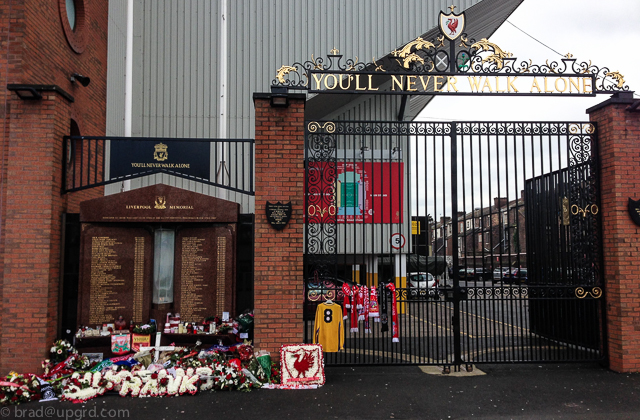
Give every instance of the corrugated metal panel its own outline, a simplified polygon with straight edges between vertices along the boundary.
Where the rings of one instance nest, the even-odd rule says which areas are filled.
[[[227,20],[229,40],[228,64],[229,138],[247,138],[253,136],[253,92],[268,90],[277,69],[282,65],[326,55],[332,48],[338,48],[345,57],[367,61],[386,54],[435,26],[439,12],[446,9],[451,1],[427,2],[420,0],[403,0],[392,2],[385,0],[328,0],[320,2],[313,0],[228,0]],[[142,16],[136,20],[136,67],[141,70],[134,107],[135,118],[142,122],[132,135],[149,136],[212,137],[217,136],[219,69],[218,56],[219,22],[219,3],[202,0],[136,0],[136,9]],[[480,0],[453,1],[461,11]],[[127,3],[121,0],[113,4]]]
[[[119,104],[116,106],[108,106],[106,110],[106,134],[116,136],[124,136],[124,110],[125,92],[124,79],[122,76],[125,72],[126,40],[126,0],[110,0],[109,5],[108,39],[107,78],[110,83],[107,92],[107,104]]]
[[[453,3],[458,13],[481,0],[445,0],[435,1],[413,0],[271,0],[226,0],[227,13],[224,19],[228,26],[228,48],[227,115],[220,116],[219,95],[221,5],[224,1],[196,0],[135,0],[135,7],[133,136],[148,136],[218,138],[220,117],[228,123],[227,138],[252,138],[254,134],[254,113],[252,94],[269,90],[276,71],[282,65],[326,56],[332,48],[338,48],[344,57],[367,61],[383,56],[436,26],[439,13]],[[397,118],[399,98],[369,97],[359,98],[339,110],[329,109],[324,113],[338,118],[391,120]],[[165,176],[131,182],[133,188],[161,181],[215,196],[215,190]],[[118,117],[122,112],[124,97],[113,94],[108,103],[109,121],[108,132],[119,133]],[[111,0],[112,18],[123,29],[126,21],[126,0]],[[109,88],[124,86],[123,78],[110,73]],[[241,203],[243,212],[253,212],[253,204],[246,200]],[[117,54],[118,45],[116,41],[110,47],[110,54]],[[489,20],[495,14],[485,9]],[[495,1],[483,0],[496,8]]]
[[[236,54],[230,53],[230,68],[237,70],[230,73],[229,85],[235,92],[230,91],[231,113],[230,135],[240,137],[253,136],[253,105],[250,100],[252,93],[258,91],[268,91],[277,69],[282,65],[309,60],[313,57],[326,57],[331,49],[337,48],[344,57],[367,61],[383,56],[399,46],[414,39],[436,25],[440,11],[447,10],[450,4],[456,4],[458,12],[478,2],[479,0],[425,2],[416,0],[402,0],[391,2],[387,0],[273,0],[267,1],[242,0],[230,2],[229,15],[231,21],[230,40],[235,39]],[[388,119],[397,115],[396,100],[377,101],[383,108],[382,118]],[[256,51],[247,54],[255,45]]]
[[[108,40],[107,73],[107,87],[106,134],[113,136],[124,136],[125,132],[124,118],[125,88],[125,84],[126,36],[127,4],[126,0],[110,0],[109,5]],[[119,192],[122,185],[109,185],[105,187],[105,194],[107,195]],[[106,159],[107,169],[109,162],[109,155]]]

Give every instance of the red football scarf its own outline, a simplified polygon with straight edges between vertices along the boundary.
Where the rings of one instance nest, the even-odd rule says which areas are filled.
[[[378,304],[377,293],[377,289],[375,286],[371,286],[370,291],[370,299],[369,304],[370,302],[369,316],[374,318],[375,322],[379,322],[379,313]]]
[[[388,332],[388,316],[387,311],[388,291],[386,287],[385,283],[380,283],[378,292],[379,300],[380,328],[380,332]]]
[[[364,329],[365,327],[365,333],[371,333],[371,331],[369,321],[370,300],[369,289],[367,286],[362,286],[363,293],[364,297],[363,302],[364,302],[363,306],[364,306],[363,312],[365,324]]]
[[[393,337],[392,342],[399,342],[399,335],[398,326],[397,311],[396,302],[395,285],[392,283],[388,283],[387,288],[391,291],[392,301],[392,329]]]
[[[365,291],[364,293],[365,286],[358,286],[357,291],[357,301],[358,317],[358,321],[361,321],[365,319],[364,314],[364,299]]]
[[[343,319],[347,319],[348,318],[348,314],[347,309],[351,307],[349,297],[352,293],[350,288],[346,283],[342,285],[342,289],[344,297],[343,312]]]
[[[351,325],[350,332],[358,332],[358,312],[356,302],[358,291],[358,286],[356,285],[355,284],[351,290],[352,294],[351,317]]]

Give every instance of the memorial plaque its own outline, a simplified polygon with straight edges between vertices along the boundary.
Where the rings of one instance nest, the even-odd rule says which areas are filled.
[[[209,179],[210,173],[210,144],[206,142],[193,142],[173,141],[169,139],[139,139],[129,141],[125,140],[111,141],[110,173],[113,178],[144,173],[150,170],[157,170],[164,169],[204,179]]]
[[[277,230],[281,230],[285,228],[291,217],[292,211],[292,207],[291,202],[286,203],[276,202],[278,203],[273,203],[266,201],[266,214],[268,222]]]
[[[149,316],[150,298],[150,283],[144,279],[150,279],[152,271],[152,254],[153,248],[152,237],[147,230],[139,228],[125,228],[102,226],[88,224],[83,226],[81,259],[82,268],[79,291],[79,301],[78,320],[79,324],[93,327],[107,323],[113,323],[121,314],[125,320],[132,320],[136,323],[146,322]]]
[[[220,315],[224,311],[234,312],[235,290],[235,225],[230,225],[213,227],[187,228],[179,230],[176,236],[176,263],[174,288],[175,304],[175,311],[181,314],[181,320],[188,322],[200,322],[208,316]]]
[[[155,185],[82,202],[80,206],[80,222],[86,222],[167,223],[171,222],[180,223],[236,223],[239,211],[239,204],[209,196],[161,184]]]
[[[239,204],[169,186],[160,184],[83,202],[80,206],[80,220],[82,224],[81,245],[81,276],[79,286],[78,324],[92,326],[112,323],[121,315],[137,324],[147,322],[150,318],[162,320],[168,312],[181,314],[181,319],[186,322],[201,322],[204,318],[224,312],[235,313],[235,278],[236,226]],[[161,228],[175,230],[173,269],[173,302],[152,305],[155,230]]]

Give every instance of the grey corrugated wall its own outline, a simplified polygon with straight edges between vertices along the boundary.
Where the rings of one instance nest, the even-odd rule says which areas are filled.
[[[108,85],[107,94],[106,125],[106,134],[114,136],[123,136],[125,131],[124,124],[124,113],[125,91],[124,84],[126,45],[126,0],[120,1],[111,0],[109,6],[107,76]],[[85,133],[94,135],[97,133]]]
[[[439,13],[454,3],[457,14],[480,0],[446,0],[434,1],[412,0],[221,0],[134,0],[134,83],[132,136],[219,138],[219,118],[225,118],[228,125],[227,138],[253,138],[254,132],[252,93],[268,91],[277,69],[283,65],[325,56],[336,47],[345,57],[367,62],[386,54],[436,26]],[[110,0],[108,98],[108,134],[123,135],[124,81],[124,30],[126,26],[126,0]],[[398,111],[397,98],[374,97],[360,100],[351,108],[342,110],[349,119],[395,119]],[[228,26],[228,52],[227,115],[219,116],[220,59],[219,47],[222,1],[226,1],[227,12],[224,18]],[[132,188],[162,182],[215,196],[215,189],[163,175],[132,181]],[[240,202],[244,213],[253,213],[252,200],[230,194],[229,199]],[[120,190],[118,185],[108,189],[109,194]],[[327,115],[335,111],[327,108]]]

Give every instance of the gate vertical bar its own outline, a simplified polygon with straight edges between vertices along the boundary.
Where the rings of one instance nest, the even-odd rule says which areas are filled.
[[[452,324],[454,340],[454,356],[453,365],[462,365],[461,348],[460,306],[461,293],[459,281],[458,240],[458,199],[457,192],[458,186],[457,173],[458,169],[457,164],[458,160],[457,145],[457,126],[455,122],[451,122],[451,198],[452,236],[453,286],[453,309]]]
[[[312,342],[313,332],[313,323],[310,328],[308,324],[311,313],[309,306],[309,296],[310,292],[307,278],[307,273],[309,261],[309,254],[310,250],[309,243],[309,194],[310,190],[309,185],[310,166],[309,151],[310,135],[307,124],[305,124],[304,157],[304,166],[305,170],[304,181],[304,213],[305,217],[304,234],[305,235],[304,242],[303,269],[304,277],[302,280],[304,284],[303,320],[304,324],[304,343]],[[216,147],[215,153],[218,153]]]

